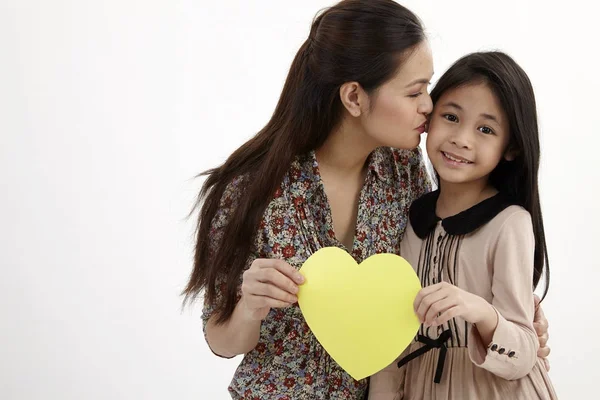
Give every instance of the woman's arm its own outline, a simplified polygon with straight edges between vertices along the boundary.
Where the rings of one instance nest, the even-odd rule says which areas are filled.
[[[244,271],[241,289],[241,296],[230,319],[221,325],[216,323],[218,315],[210,313],[210,306],[206,305],[205,316],[210,315],[204,326],[205,337],[210,348],[217,355],[228,358],[247,353],[255,348],[259,340],[261,322],[267,315],[271,308],[283,308],[289,306],[297,301],[298,285],[303,282],[303,276],[293,267],[283,260],[273,259],[255,259],[248,270]]]
[[[267,315],[272,307],[286,307],[296,302],[297,285],[303,283],[303,276],[284,260],[258,258],[259,254],[252,252],[248,259],[247,268],[238,279],[237,303],[230,318],[222,323],[217,323],[219,306],[224,302],[224,293],[227,277],[223,274],[218,274],[215,281],[207,283],[213,286],[215,297],[211,304],[205,299],[202,316],[205,339],[215,355],[228,358],[247,353],[255,348],[259,340],[261,322]],[[221,242],[228,239],[223,235],[241,194],[243,178],[237,177],[229,184],[224,192],[217,211],[212,221],[208,239],[210,248],[213,253],[217,251]]]
[[[540,298],[536,295],[534,295],[534,302],[536,309],[533,324],[538,337],[539,344],[540,346],[537,353],[538,357],[541,358],[545,368],[548,372],[550,369],[550,364],[547,358],[550,353],[550,347],[547,345],[549,337],[548,331],[549,327],[549,323],[540,304]]]
[[[205,337],[208,345],[212,352],[216,355],[225,358],[231,358],[237,355],[244,354],[255,348],[259,340],[260,332],[261,320],[254,320],[249,318],[241,299],[236,306],[231,318],[226,322],[222,324],[216,324],[217,315],[212,315],[206,322],[204,326]]]

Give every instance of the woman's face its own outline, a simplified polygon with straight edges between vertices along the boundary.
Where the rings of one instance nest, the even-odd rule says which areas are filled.
[[[412,149],[418,146],[420,142],[420,135],[424,132],[428,114],[432,111],[432,102],[428,92],[428,87],[433,74],[433,62],[429,42],[425,41],[418,45],[403,63],[394,77],[380,87],[370,97],[369,111],[361,116],[363,128],[366,134],[381,146],[386,146],[403,149]]]

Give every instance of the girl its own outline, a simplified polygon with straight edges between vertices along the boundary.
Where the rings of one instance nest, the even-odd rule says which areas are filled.
[[[407,223],[408,208],[412,201],[431,189],[418,145],[432,106],[427,87],[433,73],[432,59],[421,23],[413,13],[391,0],[345,0],[323,12],[314,21],[308,38],[297,53],[272,118],[260,132],[234,152],[222,166],[210,170],[199,197],[202,202],[199,217],[194,268],[185,292],[187,299],[192,299],[205,289],[203,317],[206,340],[214,353],[223,357],[244,356],[228,389],[234,399],[362,399],[367,391],[367,380],[356,382],[331,359],[311,333],[296,302],[296,294],[302,281],[297,270],[313,252],[324,246],[338,246],[346,250],[359,262],[376,253],[399,253],[399,242]]]
[[[552,399],[556,397],[546,371],[536,356],[538,343],[532,322],[534,305],[531,293],[543,274],[548,289],[548,261],[537,181],[540,152],[535,100],[532,86],[525,72],[506,54],[497,52],[470,54],[456,62],[440,79],[431,95],[435,105],[429,124],[427,150],[439,180],[439,189],[416,200],[410,208],[409,223],[401,247],[401,254],[415,268],[423,287],[414,302],[415,310],[422,323],[416,339],[394,364],[374,376],[371,382],[371,399],[394,398],[399,388],[399,399]]]

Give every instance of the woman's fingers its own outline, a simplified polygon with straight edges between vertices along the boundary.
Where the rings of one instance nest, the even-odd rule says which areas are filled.
[[[263,269],[274,269],[278,271],[282,274],[287,277],[291,280],[296,284],[300,284],[304,282],[304,277],[292,266],[288,263],[282,260],[276,259],[264,259],[258,266]]]
[[[283,260],[269,259],[257,259],[252,264],[250,268],[243,273],[242,290],[247,306],[252,309],[256,309],[270,307],[282,308],[297,302],[298,285],[291,279],[301,281],[303,277],[290,265]]]
[[[272,298],[281,301],[291,303],[295,303],[297,300],[296,294],[293,293],[295,285],[289,281],[289,279],[285,277],[275,270],[271,273],[263,273],[256,277],[249,276],[242,284],[242,293],[252,296],[259,296]],[[289,290],[284,290],[279,286],[287,286]],[[275,275],[279,273],[279,277]]]
[[[293,295],[297,294],[299,289],[296,283],[291,279],[276,269],[270,268],[265,268],[257,272],[257,280],[262,283],[268,283],[275,286],[280,289],[285,291]]]
[[[284,308],[289,307],[292,303],[280,300],[265,296],[255,295],[255,300],[258,306],[258,307],[255,308],[267,308],[265,307],[274,308]]]
[[[537,353],[538,357],[542,358],[546,359],[544,358],[548,357],[551,351],[550,347],[546,346],[545,347],[541,347],[539,348]]]
[[[550,371],[550,365],[549,361],[545,358],[543,358],[542,360],[542,364],[543,363],[546,370],[546,371]]]

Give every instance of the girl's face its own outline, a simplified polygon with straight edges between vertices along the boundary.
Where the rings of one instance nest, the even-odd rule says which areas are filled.
[[[427,115],[432,111],[432,102],[428,92],[428,86],[433,74],[433,62],[429,44],[425,41],[417,46],[414,51],[404,62],[395,77],[379,87],[376,93],[369,98],[369,110],[361,118],[361,123],[366,134],[381,146],[386,146],[404,149],[412,149],[418,147],[420,140],[420,136],[425,130]]]
[[[506,152],[510,137],[508,120],[497,98],[485,83],[467,85],[450,90],[443,94],[435,105],[430,121],[426,146],[429,157],[442,182],[453,183],[473,183],[478,182],[487,185],[488,176],[495,168],[503,157],[510,159]]]

